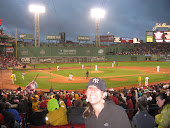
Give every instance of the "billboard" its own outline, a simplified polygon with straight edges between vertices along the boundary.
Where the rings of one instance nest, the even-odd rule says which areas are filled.
[[[170,42],[170,31],[164,31],[164,41],[166,42]]]
[[[14,52],[14,48],[12,47],[6,47],[6,53],[13,53]]]
[[[153,42],[153,36],[146,36],[146,42]]]
[[[103,35],[101,36],[100,37],[100,42],[114,42],[114,35]]]
[[[78,36],[77,39],[79,41],[90,41],[90,36]]]
[[[140,39],[138,38],[133,38],[133,43],[138,44],[140,43]]]
[[[133,38],[123,38],[123,36],[121,42],[124,43],[133,43]]]
[[[61,35],[46,35],[46,40],[61,40]]]
[[[114,37],[114,42],[119,43],[121,43],[121,37]]]
[[[164,38],[164,32],[162,31],[155,31],[154,34],[154,38],[156,42],[163,42]]]
[[[146,36],[153,36],[153,31],[146,31]]]
[[[33,40],[33,34],[19,34],[19,39],[23,39],[24,41],[24,39],[29,40]]]

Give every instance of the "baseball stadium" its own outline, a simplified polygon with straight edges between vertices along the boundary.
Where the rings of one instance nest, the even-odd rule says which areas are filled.
[[[107,126],[111,127],[116,126],[124,128],[124,126],[136,128],[139,126],[149,128],[170,128],[170,51],[170,31],[159,30],[159,28],[170,28],[166,23],[156,23],[152,30],[146,32],[146,40],[142,40],[137,37],[117,37],[109,33],[106,35],[100,35],[99,23],[96,19],[96,28],[95,39],[93,42],[90,36],[77,36],[77,41],[66,40],[67,36],[65,32],[60,32],[58,35],[46,33],[46,42],[41,42],[40,38],[39,19],[35,17],[35,33],[29,34],[15,33],[15,37],[5,33],[3,28],[0,29],[0,93],[0,126],[4,126],[4,128],[69,128],[102,127]],[[96,104],[102,108],[98,115],[96,113]],[[13,115],[14,108],[18,116]],[[110,109],[111,114],[108,113],[108,108]],[[139,121],[137,121],[139,115],[141,116]],[[86,123],[86,117],[90,119]],[[114,117],[114,123],[110,118]],[[95,98],[99,95],[101,99]],[[117,109],[113,111],[112,106]],[[88,92],[89,88],[93,90]],[[2,20],[0,18],[0,26]],[[144,115],[140,115],[143,111]],[[99,82],[104,81],[104,84]],[[100,104],[97,103],[99,99]],[[108,121],[106,124],[104,121]],[[143,123],[140,122],[142,119]]]
[[[138,76],[142,76],[142,84],[144,85],[146,76],[150,77],[149,78],[149,84],[162,82],[169,82],[170,69],[169,62],[169,43],[163,43],[159,44],[155,43],[149,44],[144,43],[140,44],[126,43],[118,43],[111,46],[104,45],[102,44],[99,48],[94,44],[79,44],[75,42],[69,42],[53,44],[43,44],[39,47],[35,47],[34,45],[27,42],[19,42],[15,43],[11,42],[6,46],[1,46],[1,54],[4,54],[2,49],[6,49],[6,55],[12,55],[12,56],[16,63],[15,67],[9,67],[11,66],[6,64],[2,65],[7,67],[1,67],[1,88],[15,89],[18,86],[25,87],[30,82],[36,78],[36,81],[38,85],[38,89],[44,89],[49,90],[52,85],[55,90],[80,90],[85,88],[87,84],[89,79],[95,77],[100,77],[104,79],[107,83],[107,88],[121,88],[134,86],[138,87]],[[16,80],[13,85],[11,81],[10,76],[13,72],[16,76]],[[73,74],[73,78],[70,82],[69,77],[70,72]],[[21,77],[23,72],[25,72],[25,78],[23,81]],[[87,69],[89,72],[89,77],[87,80],[86,75]],[[160,66],[160,70],[161,71],[157,72],[157,66]],[[97,70],[94,69],[97,64]],[[57,66],[60,68],[57,70]]]

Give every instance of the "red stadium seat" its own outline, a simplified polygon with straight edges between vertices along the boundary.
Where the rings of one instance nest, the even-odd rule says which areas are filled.
[[[65,125],[61,125],[53,126],[49,125],[48,128],[72,128],[72,125],[71,124],[67,124]]]
[[[72,124],[73,126],[73,128],[85,128],[85,124]]]

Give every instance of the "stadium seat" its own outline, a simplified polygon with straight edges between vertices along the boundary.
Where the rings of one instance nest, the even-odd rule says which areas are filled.
[[[48,128],[48,125],[44,125],[40,126],[29,125],[29,128]]]
[[[85,128],[85,124],[72,124],[73,128]]]
[[[53,126],[49,125],[48,128],[72,128],[72,125],[71,124],[67,124],[65,125],[61,125]]]

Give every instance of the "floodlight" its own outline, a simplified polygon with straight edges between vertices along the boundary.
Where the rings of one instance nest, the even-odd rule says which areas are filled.
[[[45,7],[40,5],[30,5],[29,7],[29,11],[35,13],[45,13]]]
[[[103,18],[104,18],[105,12],[105,10],[104,9],[96,8],[95,9],[91,9],[91,16],[94,18],[98,18],[96,19],[100,18],[98,19]]]

